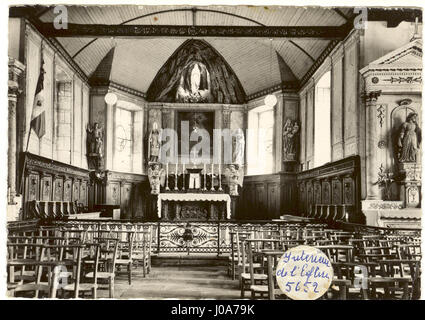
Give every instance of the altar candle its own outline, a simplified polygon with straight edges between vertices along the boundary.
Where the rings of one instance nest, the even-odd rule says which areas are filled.
[[[166,174],[168,180],[169,167],[169,164],[167,161],[166,166]]]
[[[211,163],[211,175],[215,174],[214,173],[214,165],[215,164]]]
[[[175,173],[177,177],[178,174],[178,163],[176,163],[176,170]]]

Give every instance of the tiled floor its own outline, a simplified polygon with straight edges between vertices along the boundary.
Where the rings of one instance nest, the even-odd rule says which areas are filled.
[[[238,280],[232,280],[227,275],[227,267],[223,266],[163,266],[161,267],[153,267],[150,274],[144,279],[141,271],[135,270],[133,276],[132,284],[129,286],[126,274],[118,275],[115,282],[115,298],[120,299],[238,299],[240,295],[240,291],[238,287]],[[102,289],[98,294],[99,298],[108,297],[108,291]]]

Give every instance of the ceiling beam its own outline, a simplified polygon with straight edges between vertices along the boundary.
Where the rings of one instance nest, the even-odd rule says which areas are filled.
[[[250,38],[309,38],[329,40],[340,40],[344,38],[347,33],[348,25],[336,26],[274,26],[270,27],[260,26],[186,26],[164,25],[115,25],[93,24],[73,24],[69,23],[67,29],[56,29],[52,23],[47,23],[39,22],[36,26],[39,31],[47,37],[110,37],[123,38],[164,37],[172,38],[179,37],[191,37]]]

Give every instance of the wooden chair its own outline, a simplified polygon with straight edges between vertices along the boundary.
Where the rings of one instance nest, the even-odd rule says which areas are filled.
[[[258,281],[263,281],[267,279],[267,274],[255,273],[251,274],[250,270],[247,270],[250,265],[248,260],[247,249],[247,244],[246,240],[249,239],[249,234],[237,234],[237,242],[239,247],[238,252],[242,253],[238,256],[239,276],[239,282],[241,293],[241,298],[244,299],[245,297],[245,292],[248,286],[254,283],[254,284]],[[254,270],[261,267],[261,263],[253,263],[252,267]],[[252,278],[254,278],[254,282],[252,282]]]
[[[144,278],[148,274],[149,274],[151,269],[152,249],[152,234],[153,230],[152,230],[151,226],[142,226],[142,229],[137,231],[134,236],[134,240],[133,259],[136,267],[142,266],[143,274]]]
[[[135,231],[115,231],[110,234],[114,237],[117,237],[118,241],[118,248],[116,262],[117,270],[121,272],[121,266],[127,269],[128,278],[128,282],[131,286],[132,280],[133,256],[134,245],[134,241]]]
[[[81,245],[76,258],[76,268],[72,277],[66,285],[60,288],[62,292],[62,297],[65,298],[67,292],[73,292],[73,298],[78,298],[81,292],[84,296],[86,292],[91,292],[93,300],[97,298],[98,281],[99,263],[101,248],[101,243],[86,243]],[[83,263],[91,261],[94,263],[89,263],[83,267]],[[91,277],[86,275],[90,273],[94,274]]]
[[[109,298],[114,298],[115,273],[116,263],[118,248],[118,239],[114,238],[98,238],[97,243],[101,244],[100,250],[99,263],[99,267],[102,268],[102,271],[98,271],[96,275],[92,272],[88,272],[84,277],[91,278],[96,278],[101,281],[107,284],[102,284],[98,283],[97,289],[109,289]],[[90,265],[95,263],[92,258],[89,260],[83,260],[83,265]]]

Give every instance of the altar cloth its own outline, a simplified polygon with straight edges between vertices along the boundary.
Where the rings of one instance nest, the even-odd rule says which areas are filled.
[[[162,201],[225,201],[226,205],[227,219],[231,219],[231,199],[229,194],[200,193],[159,193],[157,201],[157,209],[158,217],[161,218],[162,208]]]

